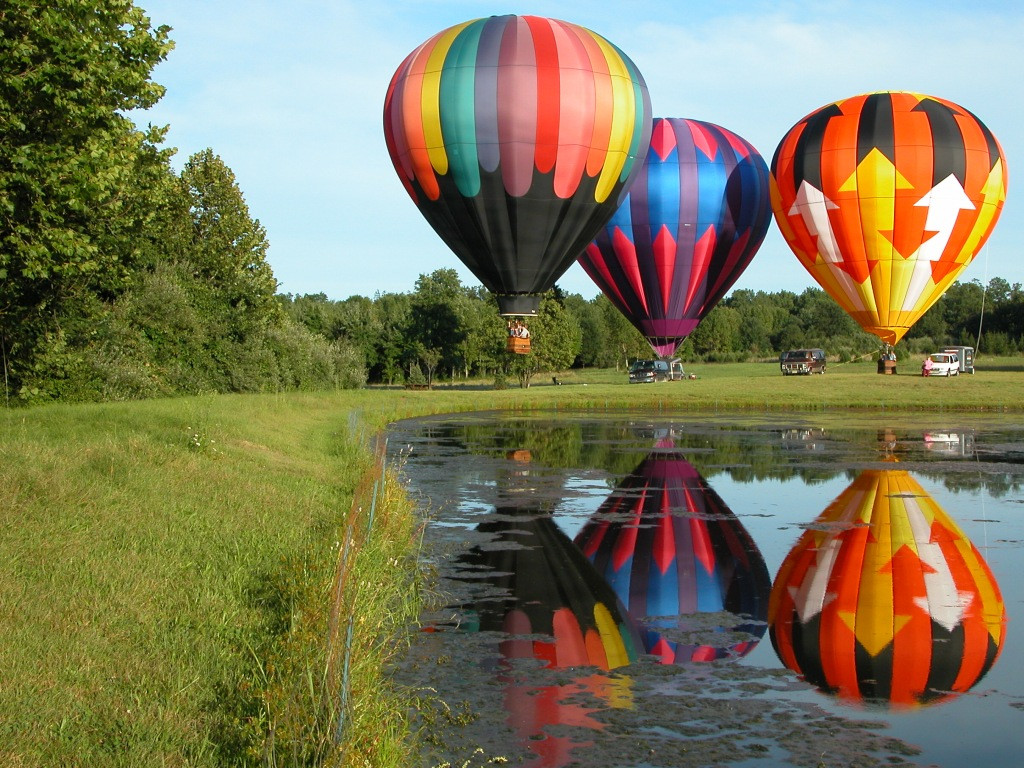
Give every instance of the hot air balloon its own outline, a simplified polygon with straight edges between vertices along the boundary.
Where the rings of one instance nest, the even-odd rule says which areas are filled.
[[[784,560],[773,586],[769,611],[769,635],[780,661],[810,682],[848,702],[907,707],[937,701],[972,688],[991,667],[1001,651],[1005,634],[1006,610],[997,583],[981,555],[954,522],[905,470],[871,470],[862,472],[803,535]]]
[[[573,764],[572,751],[583,743],[574,738],[573,729],[602,729],[604,725],[590,715],[596,709],[585,704],[590,700],[611,708],[628,708],[632,703],[629,679],[604,673],[636,661],[642,649],[639,633],[617,596],[549,515],[514,501],[510,506],[497,506],[495,519],[481,523],[475,530],[493,538],[458,559],[469,585],[485,589],[480,597],[461,608],[468,620],[461,625],[463,630],[498,633],[502,661],[496,677],[503,686],[507,721],[527,748],[538,756],[537,766],[561,766]],[[557,679],[529,674],[532,664],[518,670],[513,661],[523,659],[535,661],[549,669],[577,669]]]
[[[506,15],[468,21],[438,33],[410,53],[395,72],[387,92],[383,116],[385,139],[396,171],[415,204],[440,237],[498,300],[501,315],[536,315],[541,294],[551,288],[617,207],[627,185],[639,170],[649,142],[651,122],[650,102],[645,82],[632,61],[608,40],[580,26],[543,17]]]
[[[751,651],[765,631],[771,579],[760,551],[738,519],[691,464],[676,450],[655,450],[620,484],[576,536],[575,543],[605,577],[643,631],[644,649],[668,664],[742,657]],[[721,625],[723,612],[735,615],[735,621],[726,626]]]
[[[772,162],[772,204],[778,225],[795,255],[820,285],[862,327],[888,344],[896,344],[976,256],[995,225],[1007,192],[1007,169],[1002,149],[991,131],[969,111],[947,100],[915,93],[879,92],[850,98],[827,105],[803,118],[781,140]]]
[[[580,257],[579,263],[613,304],[638,328],[658,355],[669,357],[680,343],[714,307],[745,270],[761,244],[770,222],[769,173],[762,156],[745,140],[722,127],[698,120],[659,118],[654,121],[649,152],[622,205]]]

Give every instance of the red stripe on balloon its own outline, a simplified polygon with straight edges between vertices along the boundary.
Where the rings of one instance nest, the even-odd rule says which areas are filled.
[[[528,15],[525,19],[531,31],[536,61],[537,86],[536,84],[537,102],[536,144],[534,160],[537,170],[542,173],[549,173],[554,166],[557,158],[561,93],[560,73],[557,47],[549,20]]]

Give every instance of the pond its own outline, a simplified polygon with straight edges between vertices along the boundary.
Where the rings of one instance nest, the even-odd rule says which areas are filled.
[[[387,455],[425,515],[423,566],[430,569],[431,601],[409,653],[393,676],[408,692],[425,740],[420,765],[642,766],[1014,765],[1024,741],[1024,672],[1020,615],[1024,614],[1024,419],[1017,417],[774,414],[761,416],[566,413],[526,416],[486,413],[404,421],[389,429]]]

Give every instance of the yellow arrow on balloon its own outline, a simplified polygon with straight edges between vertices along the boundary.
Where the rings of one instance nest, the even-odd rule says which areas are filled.
[[[995,163],[982,189],[983,199],[976,223],[962,249],[958,258],[960,263],[968,263],[976,254],[976,250],[985,234],[989,232],[1000,212],[1006,197],[1006,180],[1001,158]]]

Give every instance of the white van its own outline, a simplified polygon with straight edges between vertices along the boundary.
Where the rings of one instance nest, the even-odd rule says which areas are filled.
[[[948,346],[943,349],[944,352],[957,355],[959,363],[959,372],[965,373],[974,374],[974,348],[969,346]]]

